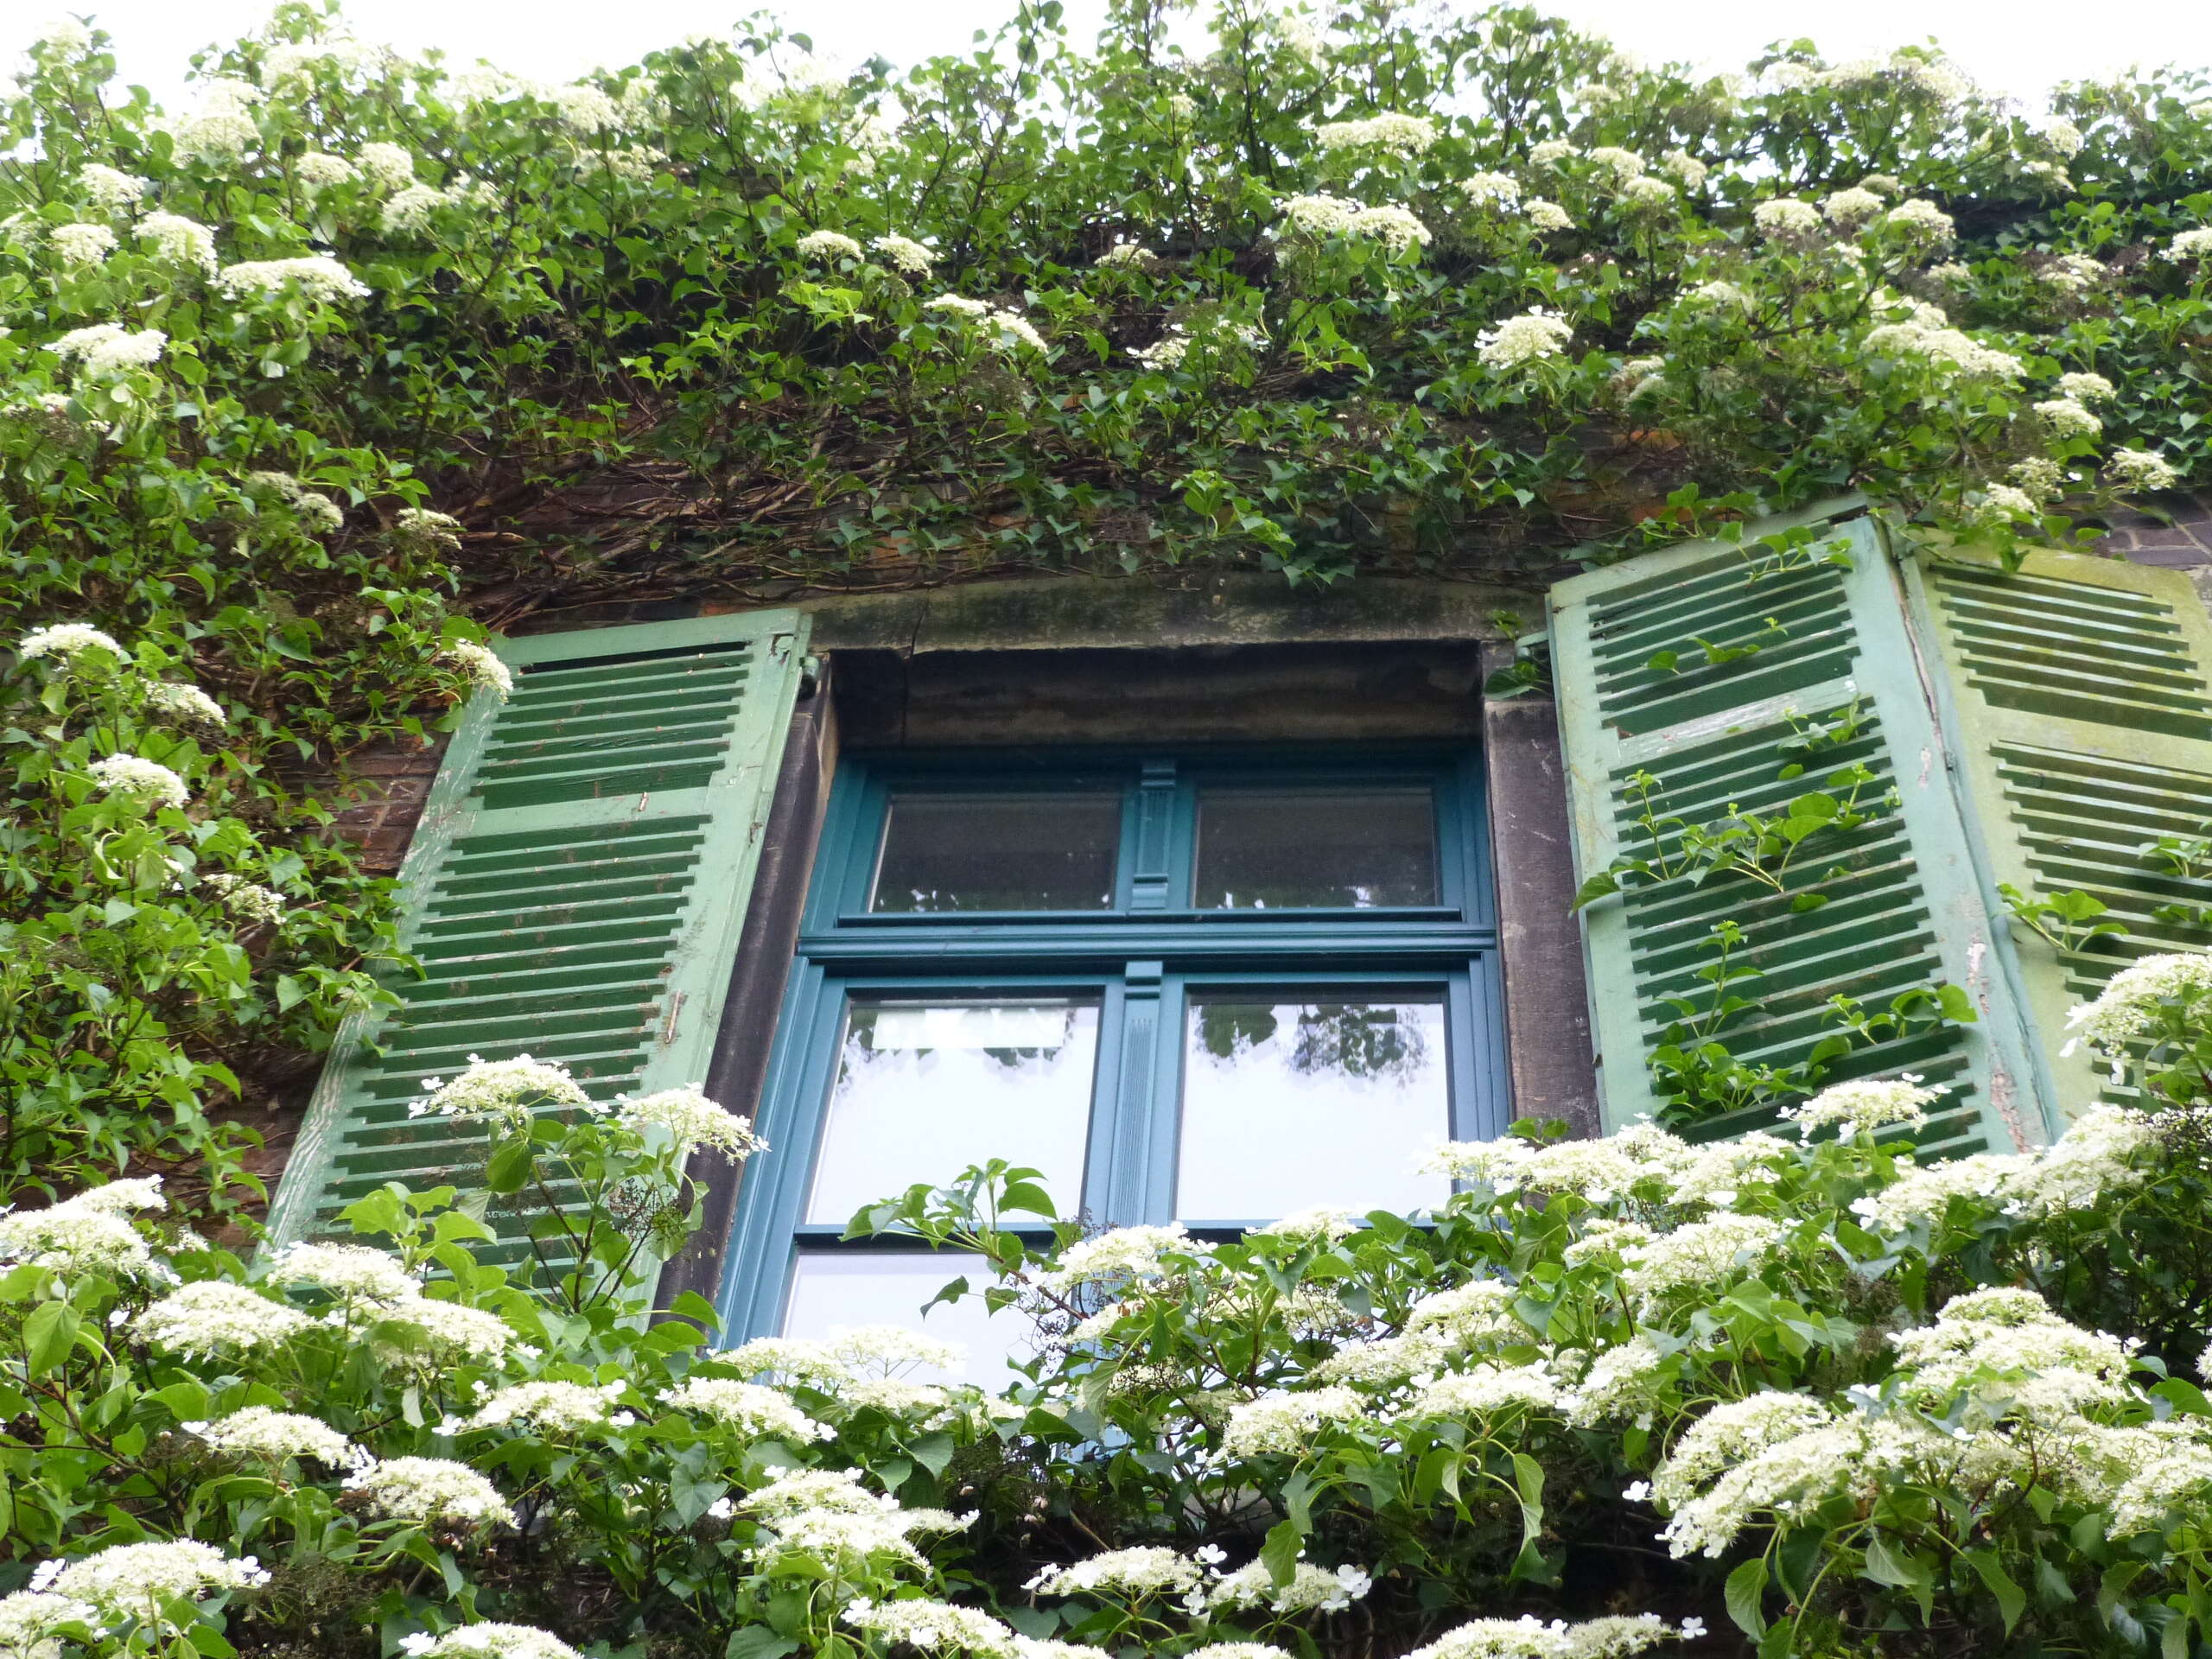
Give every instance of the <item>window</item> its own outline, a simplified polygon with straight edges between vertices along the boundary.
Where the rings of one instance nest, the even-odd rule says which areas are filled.
[[[832,794],[760,1119],[772,1151],[747,1169],[723,1300],[732,1338],[880,1321],[907,1324],[962,1263],[884,1242],[838,1237],[861,1205],[994,1156],[1039,1168],[1061,1212],[1113,1225],[1180,1219],[1198,1233],[1224,1236],[1313,1205],[1407,1210],[1440,1202],[1449,1187],[1417,1167],[1427,1146],[1500,1133],[1506,1119],[1496,955],[1479,773],[1471,753],[1317,751],[1290,754],[911,755],[843,762]],[[1009,1342],[973,1300],[931,1310],[925,1327],[968,1343],[986,1373]]]

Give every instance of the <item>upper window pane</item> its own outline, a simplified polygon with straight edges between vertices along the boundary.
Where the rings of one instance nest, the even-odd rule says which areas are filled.
[[[1122,812],[1119,797],[1109,794],[928,794],[894,793],[868,908],[874,912],[938,912],[1110,910]]]
[[[968,1166],[996,1158],[1041,1170],[1048,1192],[1066,1214],[1079,1211],[1100,1012],[1096,1003],[1056,1000],[913,1001],[855,999],[850,1006],[806,1215],[808,1223],[845,1224],[862,1206],[899,1193],[918,1181],[946,1183]]]
[[[1267,1221],[1317,1205],[1364,1211],[1436,1206],[1450,1195],[1447,1179],[1415,1171],[1425,1152],[1451,1136],[1445,1009],[1441,998],[1303,1002],[1242,994],[1192,999],[1186,1027],[1176,1214],[1187,1221]]]
[[[1418,788],[1371,789],[1203,790],[1198,798],[1193,906],[1202,909],[1360,908],[1439,903],[1434,804],[1430,789]]]

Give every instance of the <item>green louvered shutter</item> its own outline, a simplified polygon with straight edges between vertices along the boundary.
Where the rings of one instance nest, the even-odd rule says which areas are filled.
[[[271,1211],[277,1240],[339,1231],[336,1211],[388,1180],[423,1187],[467,1179],[480,1165],[482,1138],[440,1118],[407,1116],[426,1076],[448,1076],[473,1054],[492,1060],[525,1053],[568,1065],[595,1098],[702,1081],[717,1028],[804,654],[804,618],[792,611],[775,611],[515,639],[497,645],[516,679],[509,701],[482,694],[469,707],[438,778],[403,871],[402,938],[424,970],[391,981],[399,1007],[350,1020],[340,1032]],[[510,1257],[522,1254],[520,1218],[494,1217]]]
[[[1972,549],[1927,554],[1906,565],[1916,610],[1940,669],[1962,784],[1976,822],[1991,913],[2005,914],[1997,883],[2050,895],[2079,889],[2103,900],[2128,938],[2065,950],[2018,926],[2009,929],[2011,963],[2037,1033],[2048,1095],[2069,1116],[2095,1097],[2101,1082],[2085,1054],[2062,1056],[2065,1014],[2134,955],[2207,947],[2206,931],[2155,914],[2161,907],[2212,906],[2212,883],[2177,879],[2145,849],[2164,835],[2191,839],[2212,832],[2212,620],[2185,575],[2110,560],[2053,552],[2031,554],[2018,574],[2006,575],[1993,556]]]
[[[1830,997],[1843,993],[1877,1010],[1910,988],[1942,981],[1967,988],[1980,1010],[1978,1024],[1940,1027],[1858,1051],[1835,1075],[1922,1074],[1953,1090],[1923,1144],[1946,1154],[2044,1140],[2046,1131],[2009,986],[1988,959],[1991,930],[1907,632],[1903,593],[1878,526],[1861,518],[1833,526],[1852,566],[1802,563],[1781,569],[1724,543],[1692,543],[1568,580],[1552,591],[1552,634],[1580,875],[1605,868],[1621,849],[1649,852],[1624,785],[1640,771],[1657,777],[1656,811],[1695,824],[1722,819],[1732,804],[1765,816],[1855,760],[1879,779],[1863,801],[1895,788],[1900,804],[1851,833],[1816,832],[1795,867],[1829,902],[1802,913],[1743,875],[1643,887],[1585,909],[1585,940],[1606,1121],[1614,1128],[1658,1110],[1646,1058],[1674,1016],[1661,997],[1700,995],[1713,924],[1732,918],[1747,936],[1739,960],[1763,975],[1738,988],[1755,1004],[1713,1034],[1746,1062],[1794,1063],[1834,1027],[1821,1017]],[[1866,719],[1853,741],[1808,760],[1804,776],[1783,779],[1790,713],[1815,718],[1856,701]],[[1707,1120],[1695,1135],[1738,1134],[1770,1121],[1762,1110]],[[1713,663],[1692,636],[1721,648],[1757,645],[1753,653]],[[1649,663],[1666,650],[1680,653],[1673,671]]]

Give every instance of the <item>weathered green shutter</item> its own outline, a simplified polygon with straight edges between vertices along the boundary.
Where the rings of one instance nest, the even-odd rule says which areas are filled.
[[[1962,784],[1972,805],[1991,913],[2005,914],[1997,883],[2044,895],[2083,890],[2105,902],[2128,937],[2064,950],[2019,926],[2010,927],[2012,963],[2037,1033],[2047,1096],[2068,1116],[2093,1100],[2101,1083],[2086,1054],[2063,1057],[2065,1014],[2134,955],[2206,947],[2206,931],[2155,915],[2161,906],[2212,905],[2212,885],[2176,879],[2145,849],[2164,835],[2191,839],[2212,830],[2212,619],[2183,574],[2077,555],[2037,552],[2010,576],[1990,554],[1964,548],[1923,555],[1905,566],[1916,613],[1933,649]]]
[[[795,611],[774,611],[516,639],[498,645],[516,680],[508,702],[482,694],[470,706],[439,775],[403,872],[403,938],[424,970],[391,982],[398,1007],[349,1020],[340,1033],[271,1211],[278,1240],[334,1231],[338,1210],[389,1180],[422,1187],[467,1178],[480,1162],[482,1137],[442,1118],[408,1116],[425,1076],[449,1076],[474,1054],[492,1060],[525,1053],[568,1065],[595,1098],[701,1081],[716,1032],[803,657],[805,620]],[[500,1226],[511,1255],[521,1252],[518,1218]]]
[[[1991,929],[1907,629],[1903,594],[1878,526],[1862,518],[1833,526],[1851,568],[1802,561],[1783,569],[1724,543],[1693,543],[1577,577],[1554,588],[1552,635],[1580,874],[1604,870],[1621,850],[1649,851],[1624,785],[1641,770],[1657,777],[1656,811],[1694,824],[1719,821],[1734,804],[1764,816],[1855,760],[1879,779],[1865,801],[1894,789],[1899,804],[1855,832],[1816,831],[1796,866],[1828,903],[1802,913],[1742,875],[1649,886],[1596,902],[1584,912],[1586,948],[1607,1126],[1617,1128],[1658,1109],[1646,1058],[1673,1018],[1662,996],[1700,997],[1713,925],[1733,919],[1747,936],[1738,959],[1763,974],[1739,988],[1754,1003],[1714,1034],[1746,1062],[1793,1063],[1834,1027],[1821,1017],[1830,997],[1842,993],[1876,1010],[1911,988],[1944,981],[1968,990],[1980,1019],[1860,1049],[1839,1075],[1921,1074],[1953,1090],[1924,1144],[1948,1153],[2043,1140],[2046,1132],[2008,983],[1989,958]],[[1866,717],[1854,741],[1808,760],[1803,777],[1783,779],[1791,715],[1819,716],[1856,702]],[[1699,1134],[1742,1132],[1766,1120],[1751,1110],[1700,1125]],[[1697,638],[1719,649],[1757,645],[1751,654],[1712,662]],[[1668,650],[1680,657],[1673,670],[1649,663]]]

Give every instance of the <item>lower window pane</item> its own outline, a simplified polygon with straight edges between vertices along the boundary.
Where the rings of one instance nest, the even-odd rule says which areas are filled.
[[[1096,1052],[1098,1005],[1067,1000],[913,1001],[856,997],[851,1002],[806,1215],[808,1223],[844,1224],[864,1205],[899,1193],[918,1181],[948,1182],[966,1166],[995,1158],[1041,1170],[1047,1190],[1064,1215],[1079,1211]]]
[[[1184,1066],[1176,1215],[1187,1221],[1266,1220],[1320,1204],[1363,1211],[1436,1206],[1450,1195],[1447,1178],[1415,1173],[1424,1151],[1450,1137],[1445,1007],[1441,997],[1353,1002],[1264,1000],[1246,995],[1194,998],[1189,1007]]]
[[[963,1364],[944,1371],[925,1367],[899,1374],[925,1382],[965,1381],[992,1389],[1010,1380],[1004,1366],[1008,1357],[1025,1362],[1033,1356],[1031,1321],[1013,1308],[988,1313],[980,1293],[995,1281],[984,1257],[974,1254],[842,1250],[800,1252],[795,1263],[784,1335],[822,1338],[838,1328],[883,1324],[902,1326],[965,1349]],[[925,1319],[918,1312],[947,1282],[965,1276],[976,1294],[931,1308]]]

